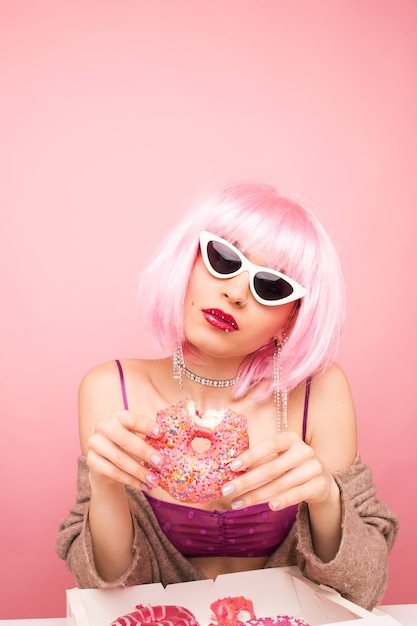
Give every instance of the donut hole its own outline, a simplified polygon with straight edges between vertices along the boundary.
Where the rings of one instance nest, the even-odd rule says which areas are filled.
[[[191,446],[194,451],[198,453],[204,453],[209,450],[211,446],[211,442],[208,438],[202,437],[195,437],[191,442]]]

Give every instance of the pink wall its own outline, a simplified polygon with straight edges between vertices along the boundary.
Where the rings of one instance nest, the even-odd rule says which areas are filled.
[[[209,183],[249,177],[275,183],[281,190],[306,200],[323,218],[342,253],[349,291],[349,319],[339,359],[350,377],[356,399],[362,457],[372,464],[380,494],[401,515],[402,531],[391,557],[391,577],[385,603],[417,602],[414,572],[417,560],[415,483],[416,351],[416,52],[417,6],[413,0],[301,0],[153,1],[114,0],[7,0],[0,3],[0,173],[2,305],[1,342],[1,501],[0,618],[63,616],[65,611],[65,589],[75,584],[54,552],[55,529],[74,498],[75,463],[78,452],[76,398],[79,380],[90,366],[111,358],[153,354],[142,332],[136,300],[136,278],[162,232],[167,232],[195,192]]]

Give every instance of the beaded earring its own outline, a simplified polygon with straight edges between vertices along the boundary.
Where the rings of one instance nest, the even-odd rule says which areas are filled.
[[[173,356],[173,378],[178,380],[180,390],[184,389],[183,388],[182,371],[182,367],[184,360],[182,346],[180,346],[174,351]]]
[[[278,433],[287,430],[288,426],[287,416],[288,404],[288,396],[287,389],[281,387],[282,373],[282,355],[281,357],[283,346],[287,340],[287,335],[284,334],[281,342],[276,336],[274,339],[273,368],[274,394],[274,400],[276,408]]]

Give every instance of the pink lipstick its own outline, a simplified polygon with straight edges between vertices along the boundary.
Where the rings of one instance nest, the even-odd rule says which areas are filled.
[[[233,332],[239,330],[238,324],[234,318],[230,315],[219,309],[213,308],[201,310],[205,319],[211,324],[215,327],[226,332]]]

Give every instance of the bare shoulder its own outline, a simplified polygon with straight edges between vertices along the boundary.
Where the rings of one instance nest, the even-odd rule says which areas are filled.
[[[353,399],[348,379],[342,368],[335,362],[320,375],[313,378],[311,389],[308,420],[307,440],[317,453],[333,471],[349,465],[354,461],[357,449],[357,440],[356,417]]]
[[[110,361],[94,367],[85,374],[81,381],[79,388],[79,399],[81,403],[93,401],[98,404],[101,398],[106,405],[112,399],[114,403],[120,402],[122,409],[122,398],[120,380],[116,361]]]
[[[128,359],[121,361],[118,366],[117,361],[110,361],[99,365],[93,368],[86,373],[81,381],[79,389],[79,396],[81,400],[88,400],[92,398],[95,403],[102,399],[107,406],[109,400],[114,406],[113,411],[117,408],[123,409],[123,396],[122,392],[121,375],[126,383],[133,377],[138,378],[147,378],[150,361],[135,359]]]
[[[136,413],[141,411],[154,413],[158,404],[157,389],[162,386],[160,375],[170,378],[171,367],[170,360],[123,359],[120,363],[120,371],[117,361],[111,361],[98,365],[87,372],[80,383],[78,397],[79,431],[82,450],[86,450],[88,439],[94,433],[97,422],[110,418],[114,412],[121,411],[126,408]],[[128,403],[128,407],[125,407],[123,393],[121,375],[122,377]]]
[[[314,384],[313,386],[315,390],[316,395],[319,394],[325,399],[330,397],[335,396],[346,401],[351,400],[352,396],[348,379],[344,371],[337,363],[333,363],[321,374],[313,378]]]
[[[85,450],[88,439],[93,433],[97,422],[109,418],[115,411],[124,409],[122,388],[120,375],[117,363],[116,361],[109,361],[93,368],[86,373],[82,379],[79,388],[78,399],[79,430],[82,450]],[[131,369],[135,367],[140,370],[141,366],[139,360],[136,366],[134,360],[123,362],[123,369],[128,373]]]
[[[97,422],[107,418],[118,408],[123,409],[123,403],[119,377],[116,362],[112,361],[98,365],[86,373],[80,382],[78,394],[78,411],[80,440],[82,449],[85,452],[88,439],[94,431]]]

